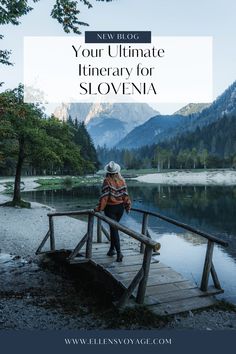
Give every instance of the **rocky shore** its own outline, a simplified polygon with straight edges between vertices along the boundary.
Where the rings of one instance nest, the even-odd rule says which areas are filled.
[[[46,257],[35,256],[35,250],[46,233],[48,228],[47,213],[53,209],[37,203],[32,203],[32,209],[24,209],[4,207],[0,207],[0,298],[0,329],[41,329],[104,329],[109,328],[132,329],[166,328],[215,330],[216,329],[236,329],[236,322],[235,309],[231,308],[206,309],[201,311],[191,312],[167,318],[159,318],[151,314],[144,308],[129,310],[120,313],[114,308],[109,294],[104,294],[99,284],[91,280],[88,274],[71,274],[63,269],[58,269],[58,265],[52,264],[51,260]],[[86,229],[86,222],[66,217],[60,217],[55,221],[56,241],[59,248],[72,248],[84,234]],[[6,201],[7,197],[0,195],[0,202]]]
[[[147,174],[136,178],[135,179],[140,182],[152,183],[174,185],[223,185],[227,186],[236,185],[236,171],[232,170],[220,170],[210,171],[206,170],[206,171],[197,172],[191,171],[183,171],[163,172],[151,174]]]

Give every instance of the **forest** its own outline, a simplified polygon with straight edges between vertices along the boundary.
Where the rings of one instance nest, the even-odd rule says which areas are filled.
[[[212,123],[202,127],[198,127],[194,132],[188,132],[181,134],[180,133],[175,137],[158,144],[147,145],[136,149],[121,149],[115,148],[109,149],[105,146],[98,146],[97,151],[99,159],[103,164],[110,160],[114,160],[118,162],[126,169],[157,168],[159,171],[163,169],[185,169],[208,168],[236,168],[236,119],[234,115],[228,116],[225,114],[222,118],[217,120]]]
[[[79,175],[96,172],[98,166],[98,161],[95,148],[83,122],[73,121],[69,118],[67,122],[60,121],[55,116],[47,117],[42,108],[38,105],[28,104],[23,102],[23,85],[13,90],[8,90],[0,94],[0,175],[14,175],[18,165],[23,175],[57,175],[74,174]]]

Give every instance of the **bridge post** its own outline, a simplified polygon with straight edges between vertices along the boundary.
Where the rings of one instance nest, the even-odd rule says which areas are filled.
[[[101,220],[98,216],[97,219],[97,243],[101,243],[102,241],[102,233]]]
[[[86,253],[86,258],[91,258],[92,256],[92,246],[93,234],[94,216],[93,214],[89,213],[88,216],[88,221],[87,236]]]
[[[41,243],[35,253],[37,255],[41,253],[41,251],[45,244],[47,240],[50,236],[50,232],[48,229],[48,231]]]
[[[49,216],[49,224],[50,240],[50,247],[51,251],[54,251],[55,249],[55,242],[54,227],[54,223],[53,218],[50,214]]]
[[[222,288],[217,275],[213,262],[212,261],[211,269],[211,273],[215,288],[221,290],[222,290]]]
[[[204,265],[202,277],[200,289],[203,291],[207,291],[209,278],[209,275],[212,268],[212,259],[214,246],[214,242],[208,240],[206,253]]]
[[[147,213],[143,213],[142,228],[141,233],[146,236],[147,235],[148,219],[148,215]],[[144,253],[145,246],[144,243],[141,243],[140,246],[140,253]]]
[[[124,292],[118,303],[118,307],[124,307],[126,304],[128,300],[132,294],[134,290],[139,283],[143,277],[143,268],[141,268],[136,275],[130,284],[126,291],[124,291]]]
[[[144,303],[144,300],[146,289],[148,278],[151,261],[153,248],[147,245],[146,244],[142,267],[143,271],[143,275],[142,279],[139,284],[136,300],[137,303],[142,304]]]
[[[109,241],[110,241],[110,237],[109,233],[104,226],[101,226],[101,229],[105,236],[108,240]]]

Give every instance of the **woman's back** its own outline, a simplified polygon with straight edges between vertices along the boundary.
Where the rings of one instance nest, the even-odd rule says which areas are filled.
[[[125,181],[123,177],[119,174],[115,174],[111,175],[112,174],[107,174],[103,182],[101,198],[107,197],[106,202],[106,204],[111,205],[116,205],[122,203],[126,204],[127,203],[129,199],[127,190],[127,186]]]
[[[128,213],[131,207],[131,202],[128,193],[126,183],[124,179],[120,174],[120,166],[113,161],[112,161],[107,165],[105,166],[106,176],[103,182],[101,195],[99,199],[99,203],[95,210],[100,212],[104,211],[105,215],[110,218],[118,222],[119,222],[122,216],[125,208]],[[123,258],[120,247],[120,242],[118,230],[110,225],[110,248],[107,254],[109,256],[113,256],[117,251],[117,262],[121,262]]]

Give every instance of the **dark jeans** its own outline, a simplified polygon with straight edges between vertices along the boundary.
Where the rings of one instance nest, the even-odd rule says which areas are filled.
[[[122,202],[121,204],[115,205],[106,205],[104,212],[106,216],[118,222],[119,222],[124,212],[124,205]],[[117,229],[111,226],[110,227],[110,235],[111,241],[110,239],[111,245],[110,243],[110,248],[114,250],[115,249],[117,253],[120,253],[120,241],[119,234]]]

